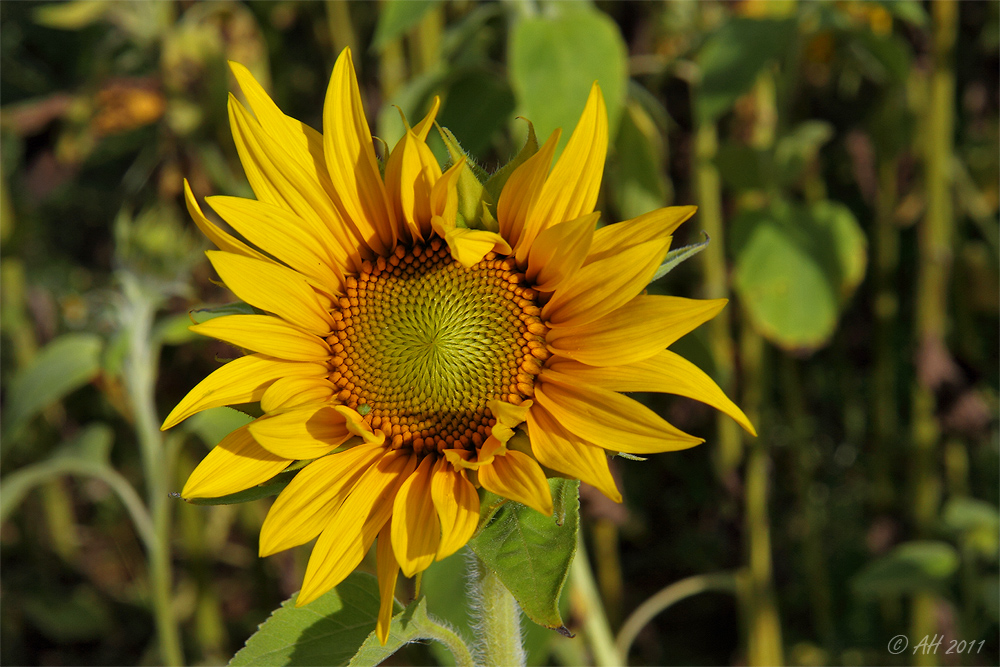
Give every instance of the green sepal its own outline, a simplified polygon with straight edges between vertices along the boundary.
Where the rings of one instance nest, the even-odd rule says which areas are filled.
[[[448,151],[453,165],[464,159],[464,165],[457,181],[458,208],[458,219],[465,223],[457,226],[473,229],[482,229],[479,223],[479,213],[482,206],[487,203],[484,199],[485,193],[483,182],[488,178],[488,174],[464,150],[452,132],[435,122],[436,127]]]
[[[650,280],[650,284],[661,278],[685,261],[691,258],[699,253],[707,247],[711,240],[707,232],[701,231],[704,237],[703,241],[678,248],[669,252]]]
[[[482,208],[480,221],[484,229],[495,233],[499,233],[499,223],[492,213],[491,208],[484,199],[482,203]]]
[[[502,190],[513,171],[531,157],[538,152],[539,146],[533,125],[529,120],[525,119],[528,125],[528,136],[525,144],[515,157],[505,165],[500,168],[486,181],[485,186],[487,197],[493,202],[498,202]]]
[[[241,314],[264,314],[264,312],[242,301],[234,302],[217,306],[208,306],[190,310],[189,313],[190,318],[196,325],[218,317]]]
[[[643,462],[648,460],[648,457],[643,457],[623,452],[617,452],[616,456],[618,456],[628,460],[637,461]]]
[[[182,498],[179,493],[170,493],[171,497],[181,498],[187,503],[195,505],[226,505],[250,502],[279,494],[291,481],[300,468],[294,466],[300,463],[305,466],[306,461],[294,464],[268,481],[261,484],[242,491],[215,498]]]

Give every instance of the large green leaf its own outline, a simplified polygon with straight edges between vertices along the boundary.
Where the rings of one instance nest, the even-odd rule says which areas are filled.
[[[532,121],[540,137],[545,140],[555,128],[563,128],[562,146],[566,142],[580,116],[594,80],[600,84],[607,106],[610,132],[614,137],[624,101],[628,78],[626,46],[615,23],[606,15],[589,6],[575,3],[551,3],[547,8],[551,12],[541,15],[519,17],[511,32],[508,53],[510,78],[517,99],[520,114]]]
[[[391,623],[386,645],[382,646],[374,632],[370,634],[348,664],[352,667],[368,667],[380,664],[406,644],[422,639],[429,639],[433,636],[429,630],[436,623],[428,616],[426,598],[421,597],[399,612],[400,604],[395,601],[396,611]]]
[[[944,542],[932,541],[913,541],[899,545],[888,554],[869,564],[852,579],[852,589],[856,595],[867,598],[905,594],[926,590],[940,590],[959,567],[959,557],[954,547]]]
[[[553,516],[549,517],[518,503],[508,502],[499,507],[479,534],[468,544],[487,568],[496,573],[518,602],[524,612],[535,623],[554,629],[564,628],[558,606],[560,595],[575,553],[579,519],[578,480],[549,479],[554,505]]]
[[[806,208],[778,201],[764,210],[743,212],[734,222],[731,239],[736,257],[733,283],[755,329],[778,346],[792,350],[813,350],[824,344],[834,332],[840,308],[863,278],[867,260],[866,239],[856,220],[847,208],[837,203],[823,201]]]
[[[8,401],[4,411],[3,440],[14,439],[28,422],[45,408],[90,382],[100,373],[102,340],[98,335],[90,333],[74,333],[60,336],[47,345],[30,363],[16,374],[6,395]]]
[[[232,660],[229,665],[261,666],[294,665],[348,665],[375,628],[379,607],[379,593],[376,579],[371,575],[355,571],[330,592],[300,608],[295,607],[296,594],[286,601],[265,621]],[[396,611],[401,611],[403,607],[396,602]]]
[[[1000,523],[1000,515],[996,506],[984,501],[965,497],[958,497],[950,500],[945,506],[942,513],[942,522],[949,531],[960,535],[966,545],[985,558],[996,560],[998,555]]]
[[[767,64],[784,55],[795,36],[796,26],[794,19],[754,19],[738,17],[731,19],[710,35],[700,50],[697,60],[703,74],[696,98],[696,113],[702,122],[712,122],[729,110],[736,100],[753,86],[759,74]]]

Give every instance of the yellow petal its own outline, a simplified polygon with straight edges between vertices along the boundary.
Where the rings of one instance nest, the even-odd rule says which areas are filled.
[[[392,152],[386,165],[385,176],[386,187],[397,219],[406,225],[412,239],[425,240],[430,236],[432,215],[431,198],[433,187],[443,174],[430,148],[411,130],[406,132]]]
[[[554,470],[592,485],[613,501],[621,503],[622,498],[610,471],[605,450],[581,439],[561,426],[545,409],[538,405],[533,408],[528,416],[528,431],[532,451],[540,464]]]
[[[555,326],[578,326],[592,321],[619,308],[644,290],[667,253],[669,239],[644,242],[628,249],[617,255],[587,264],[562,284],[542,310],[542,317]]]
[[[272,413],[280,410],[313,403],[328,402],[338,391],[326,377],[282,377],[273,382],[263,393],[259,400],[262,410],[266,413]]]
[[[560,223],[541,232],[532,244],[528,258],[526,277],[533,282],[536,290],[550,292],[560,287],[565,279],[574,274],[580,269],[589,252],[596,224],[599,218],[599,213],[592,213],[573,220]]]
[[[518,451],[508,450],[504,456],[496,456],[490,464],[481,466],[478,471],[478,478],[481,485],[489,491],[528,506],[546,515],[552,515],[553,507],[550,489],[543,472],[537,463],[529,456]]]
[[[445,172],[441,176],[434,184],[431,194],[431,211],[434,217],[440,217],[446,228],[451,229],[455,227],[457,216],[457,183],[463,169],[467,168],[464,156]]]
[[[301,274],[279,265],[220,251],[206,251],[207,256],[227,287],[239,298],[253,306],[280,316],[287,321],[312,333],[327,335],[332,330],[333,318],[317,294]]]
[[[191,390],[170,413],[164,421],[161,430],[169,429],[197,412],[214,407],[259,401],[269,385],[279,378],[292,376],[318,378],[329,373],[326,367],[320,364],[293,362],[257,355],[248,355],[232,361],[214,371]]]
[[[378,534],[376,553],[376,571],[380,594],[380,606],[376,629],[376,633],[382,646],[386,644],[388,637],[394,609],[396,583],[400,567],[394,555],[390,536],[392,523],[391,517]]]
[[[311,462],[301,470],[278,496],[268,512],[260,531],[259,554],[263,557],[310,541],[320,534],[363,473],[383,455],[384,448],[377,445],[362,444]]]
[[[551,365],[552,369],[587,383],[600,386],[610,391],[629,392],[661,392],[688,397],[710,405],[731,417],[751,435],[757,435],[753,426],[741,409],[733,403],[710,377],[695,365],[673,352],[665,350],[644,361],[624,366],[597,368],[573,361],[557,361]]]
[[[341,411],[341,406],[332,406],[327,404],[313,405],[290,409],[284,412],[259,418],[250,425],[251,433],[261,446],[278,455],[298,460],[314,459],[326,455],[344,443],[353,435],[347,426],[345,417]]]
[[[620,308],[592,322],[576,327],[552,327],[546,340],[552,352],[593,366],[620,366],[646,359],[661,351],[699,325],[715,316],[727,303],[726,299],[698,300],[656,295],[640,295]]]
[[[332,253],[329,247],[336,242],[329,233],[320,234],[300,217],[286,209],[263,202],[234,197],[217,196],[206,199],[213,209],[237,231],[253,243],[300,273],[312,278],[329,291],[338,294],[343,293],[343,276],[346,269],[346,252]]]
[[[640,243],[669,237],[676,228],[691,217],[698,207],[692,206],[679,206],[659,209],[630,220],[606,226],[596,231],[587,263],[613,256]]]
[[[435,558],[441,560],[449,556],[465,545],[475,532],[480,514],[479,498],[474,486],[465,476],[463,471],[454,469],[445,458],[440,458],[434,470],[431,487],[431,496],[439,518],[441,530],[441,538]]]
[[[243,314],[218,317],[190,327],[191,331],[203,335],[213,337],[239,347],[256,351],[282,360],[299,361],[326,362],[331,357],[329,346],[323,338],[306,332],[278,318],[266,315]]]
[[[338,584],[357,567],[391,514],[395,497],[399,487],[409,476],[416,466],[416,459],[408,452],[394,450],[385,454],[381,460],[365,472],[318,539],[309,560],[303,584],[295,606],[301,606],[315,599]]]
[[[323,131],[324,151],[327,167],[335,191],[335,200],[347,219],[351,221],[366,244],[378,255],[386,255],[395,244],[398,234],[373,147],[372,138],[362,105],[350,49],[344,49],[336,61],[325,99],[323,115]]]
[[[188,211],[196,225],[208,239],[221,250],[268,261],[264,255],[235,238],[207,219],[200,207],[191,189],[187,179],[184,179],[184,186],[185,200]]]
[[[414,126],[412,130],[421,141],[426,141],[427,136],[433,124],[441,105],[441,101],[439,96],[435,95],[433,99],[431,108],[426,115],[418,124]]]
[[[606,107],[599,87],[595,81],[592,87],[584,111],[565,148],[545,182],[537,201],[531,208],[525,223],[523,235],[518,244],[517,259],[523,263],[526,259],[530,246],[539,233],[555,225],[593,212],[599,193],[608,143],[608,127]]]
[[[604,388],[581,382],[578,379],[544,368],[535,387],[535,398],[562,426],[582,439],[612,451],[643,454],[685,449],[701,443],[703,439],[684,433],[635,400]]]
[[[212,449],[190,475],[181,493],[183,498],[215,498],[245,490],[269,480],[286,468],[293,461],[275,455],[262,448],[249,434],[247,426],[243,426],[230,433]]]
[[[498,234],[484,230],[477,230],[462,228],[453,228],[446,231],[443,236],[453,258],[465,268],[470,268],[483,259],[487,253],[492,252],[507,254],[512,250],[506,240]],[[442,229],[441,225],[435,225],[435,230]],[[435,216],[434,221],[440,221],[441,217]]]
[[[441,529],[432,499],[431,487],[432,473],[432,457],[427,456],[401,486],[396,496],[393,508],[393,525],[391,533],[391,540],[396,559],[405,576],[410,577],[424,570],[433,562],[441,540]]]
[[[497,215],[501,235],[511,243],[514,248],[518,247],[528,213],[539,197],[550,167],[553,156],[562,131],[557,128],[535,155],[531,156],[512,173],[503,188],[498,202]]]

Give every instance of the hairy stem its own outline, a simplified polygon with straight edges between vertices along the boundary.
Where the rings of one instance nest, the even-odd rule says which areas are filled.
[[[524,667],[526,658],[522,643],[520,621],[520,609],[512,595],[494,572],[489,569],[475,556],[470,562],[470,571],[472,583],[473,608],[479,619],[476,625],[478,662],[485,667]]]

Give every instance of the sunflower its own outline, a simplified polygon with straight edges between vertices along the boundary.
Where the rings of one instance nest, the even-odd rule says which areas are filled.
[[[606,110],[599,86],[593,86],[582,117],[553,168],[560,130],[511,172],[495,205],[495,228],[471,228],[459,213],[458,181],[470,167],[461,159],[443,172],[426,143],[439,103],[393,147],[381,172],[348,49],[336,61],[325,101],[322,134],[282,113],[244,66],[231,66],[253,114],[230,95],[229,112],[234,140],[256,200],[212,196],[206,201],[244,240],[240,240],[208,220],[185,182],[186,203],[195,223],[219,249],[206,253],[224,284],[256,313],[221,316],[190,328],[251,352],[220,367],[196,386],[165,419],[164,430],[208,407],[258,402],[264,415],[225,437],[194,470],[181,493],[184,498],[217,497],[259,485],[295,463],[307,462],[272,504],[260,531],[261,557],[316,539],[296,605],[308,603],[343,581],[377,540],[377,573],[382,601],[376,632],[386,642],[398,572],[411,577],[463,547],[475,532],[480,514],[477,486],[550,515],[553,507],[545,472],[581,479],[620,503],[605,451],[642,454],[688,448],[704,440],[684,433],[621,391],[667,392],[698,399],[730,415],[752,434],[752,424],[707,375],[666,347],[719,312],[726,302],[642,294],[670,247],[671,232],[694,213],[694,207],[667,208],[597,230],[596,206],[608,141]]]

